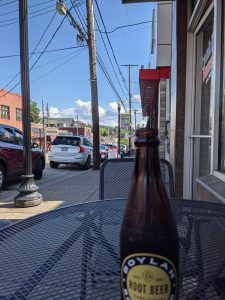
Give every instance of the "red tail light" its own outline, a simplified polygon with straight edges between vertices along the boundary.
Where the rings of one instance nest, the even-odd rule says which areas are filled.
[[[78,152],[83,153],[84,153],[84,147],[80,146],[79,145],[80,151]]]

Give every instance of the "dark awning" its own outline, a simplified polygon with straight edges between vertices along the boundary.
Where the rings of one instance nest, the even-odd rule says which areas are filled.
[[[158,87],[160,79],[168,79],[170,75],[170,67],[160,67],[156,69],[141,69],[140,68],[139,73],[140,91],[142,107],[142,112],[143,116],[151,116],[154,111],[156,103],[158,102]]]

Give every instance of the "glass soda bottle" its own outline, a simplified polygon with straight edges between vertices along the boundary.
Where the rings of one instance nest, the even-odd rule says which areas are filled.
[[[163,182],[161,176],[159,154],[158,145],[159,147],[158,130],[153,128],[143,128],[137,131],[135,144],[136,148],[135,169],[133,179],[123,220],[120,233],[121,277],[121,289],[122,299],[131,300],[173,300],[178,299],[178,235],[176,226],[170,206],[166,190]]]

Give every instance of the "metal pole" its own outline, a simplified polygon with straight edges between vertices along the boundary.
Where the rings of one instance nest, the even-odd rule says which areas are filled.
[[[47,127],[49,127],[49,109],[48,102],[46,107],[47,115]]]
[[[119,102],[118,103],[118,157],[120,157],[120,130],[121,132],[120,127],[120,116],[121,106]]]
[[[43,133],[43,137],[44,141],[43,139],[44,145],[44,153],[46,156],[46,135],[45,124],[45,120],[44,107],[44,103],[42,99],[42,121]]]
[[[34,181],[34,176],[32,173],[32,163],[31,140],[31,132],[30,109],[30,93],[29,70],[29,61],[28,38],[28,23],[27,18],[28,14],[27,7],[27,0],[20,0],[19,5],[20,45],[20,56],[21,78],[22,105],[23,125],[23,159],[24,175],[22,175],[22,182],[19,188],[19,193],[14,199],[14,205],[17,207],[29,207],[39,205],[42,201],[42,195],[37,192],[38,188]]]
[[[130,119],[129,134],[130,132],[129,139],[129,155],[131,155],[131,139],[132,123],[132,118],[131,111],[132,107],[131,102],[131,87],[130,72],[130,67],[132,66],[128,65],[128,72],[129,88],[129,109]]]
[[[136,116],[137,110],[135,108],[134,112],[135,118],[135,132],[136,130]]]
[[[88,35],[89,57],[90,69],[91,91],[92,112],[93,134],[93,169],[95,170],[99,170],[100,168],[99,144],[99,123],[98,100],[97,80],[96,67],[96,54],[94,34],[94,26],[93,9],[92,0],[86,0],[87,18]]]
[[[78,114],[77,116],[77,120],[76,124],[77,130],[77,137],[78,135]]]

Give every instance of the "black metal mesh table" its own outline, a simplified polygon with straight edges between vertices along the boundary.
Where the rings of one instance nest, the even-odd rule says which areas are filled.
[[[120,299],[119,245],[119,235],[120,225],[126,201],[121,199],[114,199],[70,206],[35,216],[10,226],[0,231],[0,299],[110,299]],[[190,200],[172,199],[171,203],[177,224],[180,242],[180,299],[207,299],[214,300],[225,299],[225,205],[194,201]]]

